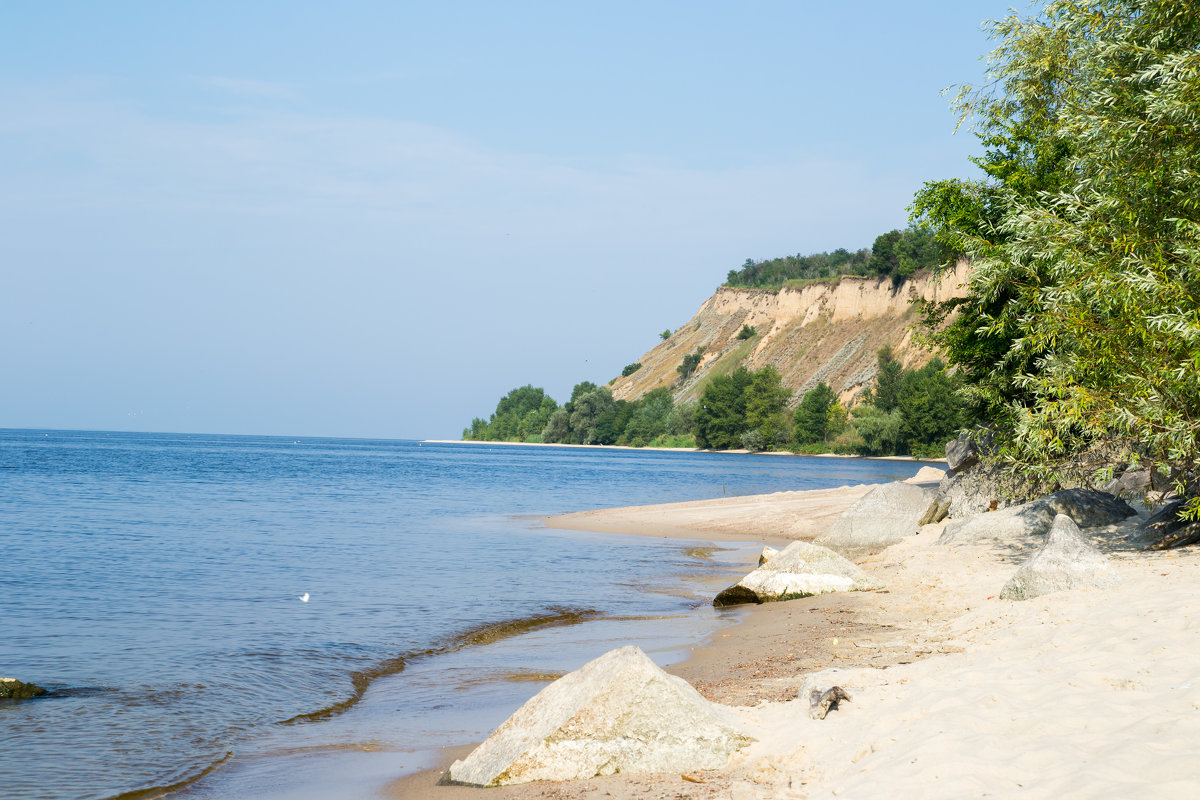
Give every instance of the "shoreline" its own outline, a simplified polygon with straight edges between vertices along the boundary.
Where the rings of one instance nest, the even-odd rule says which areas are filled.
[[[951,798],[982,796],[1190,797],[1200,778],[1189,743],[1200,730],[1200,681],[1194,681],[1194,644],[1200,633],[1200,549],[1152,552],[1108,548],[1112,566],[1122,580],[1115,588],[1064,591],[1022,602],[997,600],[1001,586],[1023,560],[995,545],[937,546],[942,523],[857,562],[886,585],[883,590],[821,596],[738,609],[738,622],[695,644],[686,659],[666,667],[710,699],[732,707],[758,742],[734,755],[725,768],[688,775],[628,774],[570,782],[545,782],[486,789],[435,785],[446,766],[472,748],[447,751],[444,766],[394,781],[385,792],[393,800],[549,800],[553,798],[608,798],[616,800],[796,798],[880,795]],[[808,674],[833,668],[853,699],[823,721],[811,720],[796,694]],[[709,538],[715,531],[686,528],[704,516],[645,530],[640,535]],[[668,504],[670,512],[720,509],[720,501]],[[583,513],[614,518],[655,507]]]
[[[779,450],[765,451],[752,451],[744,449],[713,450],[700,448],[644,447],[637,447],[626,445],[605,445],[562,443],[540,443],[501,441],[467,440],[421,439],[418,444],[445,444],[490,445],[524,447],[565,448],[581,448],[585,449],[666,452],[684,452],[741,455],[788,456],[818,458],[908,461],[923,463],[946,463],[946,458],[919,458],[912,456],[864,456],[830,453],[810,454]]]

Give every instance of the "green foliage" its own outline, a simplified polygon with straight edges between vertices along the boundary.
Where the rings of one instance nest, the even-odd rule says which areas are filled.
[[[870,251],[862,249],[852,253],[840,247],[836,251],[783,257],[761,261],[747,259],[739,270],[730,270],[725,285],[735,287],[777,289],[792,280],[807,280],[827,278],[844,274],[866,274]]]
[[[868,268],[873,274],[890,276],[897,283],[922,270],[931,270],[942,266],[950,260],[953,254],[950,248],[937,239],[932,230],[926,227],[913,226],[903,230],[893,230],[877,237],[872,247]]]
[[[475,417],[470,427],[463,432],[463,439],[494,441],[526,441],[528,437],[539,435],[557,408],[557,403],[545,394],[543,389],[527,385],[512,390],[499,401],[495,411],[487,421]]]
[[[697,444],[700,448],[723,449],[737,448],[741,446],[741,435],[746,432],[745,418],[746,390],[752,380],[752,374],[744,367],[740,367],[729,375],[716,376],[705,389],[695,411],[695,433]]]
[[[793,427],[795,440],[800,446],[810,445],[825,441],[828,430],[828,421],[829,409],[836,401],[836,395],[828,385],[820,381],[817,386],[805,393],[793,416]]]
[[[750,384],[745,388],[745,415],[744,426],[747,432],[756,434],[755,445],[746,449],[772,450],[777,446],[786,445],[791,437],[790,423],[786,409],[793,392],[782,385],[782,378],[775,368],[768,365],[753,373]]]
[[[962,400],[956,394],[957,383],[947,374],[944,363],[935,358],[921,369],[906,371],[902,378],[897,409],[900,417],[899,436],[900,447],[915,455],[943,455],[945,444],[970,422],[964,412]]]
[[[627,377],[639,370],[642,366],[641,362],[634,362],[624,367],[621,374],[622,377]]]
[[[851,409],[851,427],[856,432],[862,443],[858,453],[867,456],[880,456],[896,454],[900,444],[901,412],[897,409],[887,413],[874,405],[864,404]]]
[[[748,324],[744,324],[736,336],[737,340],[747,340],[758,334],[757,333],[756,329]]]
[[[697,349],[694,353],[685,355],[681,364],[677,367],[677,371],[681,377],[681,380],[686,381],[698,367],[703,355],[703,349]]]
[[[897,408],[899,404],[899,397],[902,379],[903,368],[901,364],[894,356],[890,346],[885,346],[877,352],[877,372],[871,402],[882,411],[889,412]]]
[[[666,329],[659,334],[660,339],[665,341],[665,340],[669,339],[672,334],[671,329]]]
[[[972,259],[971,295],[959,308],[961,325],[946,340],[952,362],[964,366],[972,396],[1013,428],[1011,459],[1022,468],[1051,483],[1061,480],[1077,455],[1114,436],[1129,437],[1151,465],[1180,478],[1177,489],[1195,496],[1197,487],[1188,484],[1200,461],[1200,193],[1195,167],[1200,161],[1200,21],[1193,4],[1172,0],[1053,0],[1037,19],[1005,18],[991,27],[1000,44],[993,54],[986,88],[965,87],[956,101],[960,112],[978,120],[989,149],[983,160],[991,180],[983,185],[931,187],[914,208],[939,226],[940,235]],[[1200,517],[1200,497],[1190,502],[1190,513]]]

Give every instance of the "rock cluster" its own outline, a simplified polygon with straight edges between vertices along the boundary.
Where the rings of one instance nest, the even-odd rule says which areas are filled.
[[[991,541],[1012,544],[1025,544],[1038,539],[1049,531],[1056,516],[1061,514],[1070,517],[1079,527],[1092,527],[1117,523],[1137,514],[1128,504],[1104,492],[1081,489],[1068,489],[1019,505],[952,521],[945,526],[937,544],[947,545]]]

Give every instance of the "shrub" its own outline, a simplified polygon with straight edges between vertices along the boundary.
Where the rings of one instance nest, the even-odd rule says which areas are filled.
[[[624,367],[621,374],[622,377],[627,377],[639,370],[643,365],[639,362],[635,362]]]

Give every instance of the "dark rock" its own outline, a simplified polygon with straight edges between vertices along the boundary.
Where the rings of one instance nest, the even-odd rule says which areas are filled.
[[[1090,489],[1066,489],[1054,493],[1044,498],[1048,508],[1055,514],[1063,514],[1071,518],[1079,527],[1084,528],[1118,523],[1132,516],[1136,516],[1137,512],[1125,502],[1109,493]]]
[[[1181,519],[1179,515],[1187,501],[1183,499],[1178,499],[1163,506],[1142,525],[1140,538],[1148,549],[1157,550],[1169,549],[1191,545],[1200,542],[1200,521]]]
[[[1070,517],[1059,513],[1055,518],[1043,545],[1013,576],[1002,589],[999,597],[1010,600],[1025,600],[1068,589],[1087,587],[1108,588],[1119,582],[1120,578],[1112,569],[1108,559],[1087,540]]]
[[[39,697],[48,694],[47,690],[42,687],[32,684],[23,682],[14,678],[0,678],[0,699],[26,699]]]
[[[952,474],[965,471],[979,464],[982,456],[989,455],[995,451],[995,433],[987,428],[979,427],[970,431],[966,431],[945,445],[945,450],[948,468]]]

